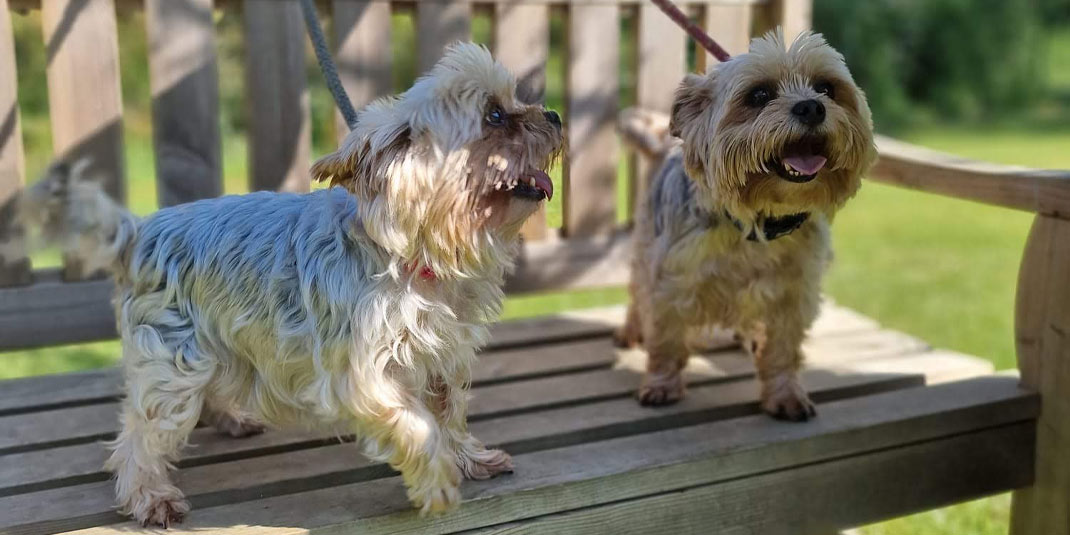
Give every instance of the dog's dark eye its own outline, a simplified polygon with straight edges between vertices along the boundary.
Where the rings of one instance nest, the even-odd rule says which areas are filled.
[[[835,99],[835,92],[834,87],[831,82],[825,81],[820,81],[813,86],[813,89],[817,92],[826,96],[830,99]]]
[[[747,104],[753,107],[762,107],[775,98],[773,90],[765,86],[759,86],[754,88],[747,94],[746,98]]]
[[[495,106],[488,111],[486,115],[486,122],[491,125],[495,126],[499,126],[503,124],[505,116],[503,112],[500,108]]]

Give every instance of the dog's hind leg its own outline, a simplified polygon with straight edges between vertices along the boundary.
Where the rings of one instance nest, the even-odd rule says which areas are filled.
[[[179,521],[190,508],[182,493],[170,480],[168,473],[181,448],[197,424],[205,399],[205,390],[214,373],[214,361],[199,355],[187,343],[177,349],[168,345],[160,331],[148,324],[123,329],[123,365],[126,378],[127,396],[123,403],[121,418],[121,431],[111,446],[113,452],[104,467],[114,473],[117,500],[120,511],[131,515],[141,524],[166,526]]]

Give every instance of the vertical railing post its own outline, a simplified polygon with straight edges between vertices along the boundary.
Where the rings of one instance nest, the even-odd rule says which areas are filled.
[[[466,41],[471,39],[472,6],[467,0],[441,0],[439,1],[419,1],[416,6],[416,18],[418,59],[417,63],[419,74],[426,72],[440,59],[446,46],[457,41]]]
[[[566,236],[590,236],[609,233],[616,225],[616,197],[618,142],[614,126],[618,110],[620,51],[620,20],[618,4],[571,3],[569,7],[567,97],[566,123],[568,134],[569,151],[564,181],[563,230]]]
[[[335,36],[335,57],[341,81],[354,106],[358,110],[375,99],[390,94],[392,90],[391,6],[389,1],[379,0],[367,1],[333,0],[333,28]],[[339,141],[348,134],[348,128],[340,113],[335,113]]]
[[[24,184],[25,169],[17,97],[16,65],[13,30],[7,0],[0,0],[0,287],[28,284],[31,279],[30,265],[26,252],[23,229],[16,219],[18,195]]]
[[[221,140],[219,122],[219,86],[216,55],[215,35],[212,18],[212,0],[145,0],[146,19],[149,48],[149,57],[158,204],[162,207],[219,196],[222,192]]]
[[[549,54],[549,6],[542,4],[524,4],[512,2],[500,2],[495,6],[494,41],[495,57],[518,77],[518,98],[529,103],[541,103],[545,101],[546,67]],[[529,218],[522,230],[522,234],[528,241],[544,239],[548,232],[544,203],[536,213]]]

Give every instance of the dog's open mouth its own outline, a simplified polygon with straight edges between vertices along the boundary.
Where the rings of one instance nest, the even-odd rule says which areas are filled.
[[[548,200],[552,198],[553,192],[553,186],[552,181],[546,173],[540,170],[534,168],[530,168],[517,179],[513,181],[497,185],[495,189],[503,189],[512,193],[513,197],[518,198],[535,201]]]
[[[774,170],[783,179],[796,183],[806,183],[814,179],[827,162],[827,158],[823,155],[824,149],[824,140],[808,139],[786,145],[780,158],[770,162],[769,167]]]

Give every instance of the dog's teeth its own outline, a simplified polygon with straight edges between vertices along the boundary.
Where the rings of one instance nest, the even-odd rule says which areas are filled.
[[[795,170],[791,165],[790,163],[786,162],[782,162],[785,168],[788,172],[795,172]]]
[[[537,186],[537,183],[535,178],[533,177],[529,177],[528,180],[528,184],[533,188]]]

